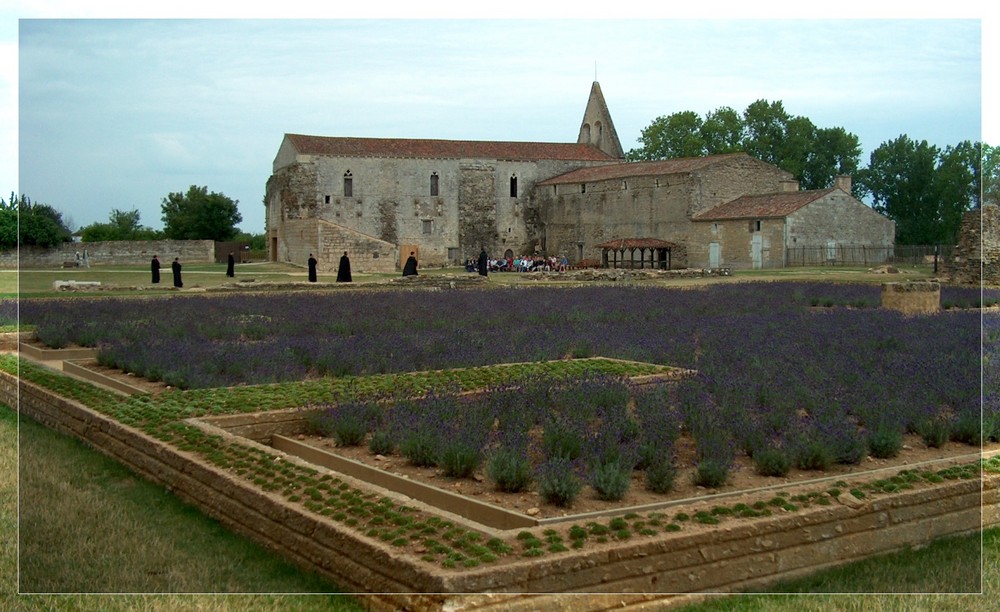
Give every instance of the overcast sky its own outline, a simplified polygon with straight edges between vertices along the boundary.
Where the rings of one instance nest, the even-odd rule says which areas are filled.
[[[198,184],[238,200],[245,232],[264,231],[263,193],[284,132],[332,136],[575,142],[594,76],[600,83],[624,149],[635,148],[642,129],[658,116],[689,110],[703,115],[725,105],[742,112],[754,100],[781,101],[789,114],[808,117],[819,127],[842,127],[860,137],[865,165],[871,150],[901,134],[942,147],[968,139],[1000,144],[998,125],[982,114],[993,98],[993,21],[980,21],[975,2],[949,19],[934,13],[907,20],[900,14],[870,12],[864,19],[707,20],[695,12],[688,18],[548,20],[448,19],[355,19],[255,20],[209,19],[72,19],[76,17],[163,16],[129,9],[83,12],[53,3],[33,3],[0,13],[0,52],[4,61],[0,82],[0,194],[18,191],[58,209],[77,227],[107,220],[112,209],[140,211],[142,224],[162,228],[160,205],[166,195]],[[504,5],[511,15],[528,14],[516,3]],[[205,16],[198,8],[174,14]],[[268,17],[266,11],[241,14]],[[774,16],[803,16],[782,11]]]

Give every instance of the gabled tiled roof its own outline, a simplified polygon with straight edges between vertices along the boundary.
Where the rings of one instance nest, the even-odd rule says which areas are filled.
[[[750,157],[745,153],[731,153],[702,157],[682,158],[643,162],[622,163],[611,165],[582,168],[539,182],[538,185],[549,185],[592,182],[641,176],[647,176],[689,173],[730,159],[741,157]]]
[[[588,161],[616,161],[611,156],[589,145],[568,143],[506,142],[387,138],[324,137],[295,134],[285,134],[286,138],[300,154],[348,157],[373,157],[439,159],[471,159]]]
[[[746,195],[696,215],[691,219],[695,221],[710,221],[755,218],[776,218],[785,217],[808,204],[822,198],[831,193],[835,189],[831,189],[772,193],[761,195]]]

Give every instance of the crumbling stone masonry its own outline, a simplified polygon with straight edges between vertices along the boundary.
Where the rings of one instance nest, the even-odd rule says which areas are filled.
[[[995,205],[987,205],[979,209],[965,213],[959,232],[959,238],[952,258],[945,263],[945,275],[953,283],[976,285],[1000,285],[1000,209]]]

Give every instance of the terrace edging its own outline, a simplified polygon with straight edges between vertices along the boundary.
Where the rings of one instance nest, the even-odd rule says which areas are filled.
[[[573,597],[573,609],[605,609],[613,601],[651,602],[672,599],[667,593],[751,588],[867,556],[970,531],[1000,522],[1000,475],[984,473],[981,480],[950,482],[873,499],[857,510],[842,506],[809,508],[781,516],[752,519],[648,539],[637,537],[628,542],[596,546],[591,550],[526,559],[461,570],[445,570],[423,562],[398,560],[393,549],[274,495],[262,491],[197,457],[39,386],[0,372],[0,397],[21,412],[54,429],[74,435],[149,479],[165,486],[233,529],[302,565],[329,576],[346,588],[384,593],[363,598],[373,609],[419,609],[506,608],[518,601],[537,606],[541,601],[513,595],[476,596],[460,594],[489,591],[553,593],[544,601],[558,601],[563,592],[634,592],[630,595]],[[398,588],[378,589],[379,575],[385,587],[395,582]],[[870,537],[876,529],[881,537]]]

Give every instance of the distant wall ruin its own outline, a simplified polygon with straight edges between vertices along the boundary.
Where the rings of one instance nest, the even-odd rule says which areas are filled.
[[[965,213],[959,232],[959,238],[952,258],[946,262],[944,273],[950,282],[974,285],[1000,285],[1000,208],[995,205],[987,205],[979,209]]]

